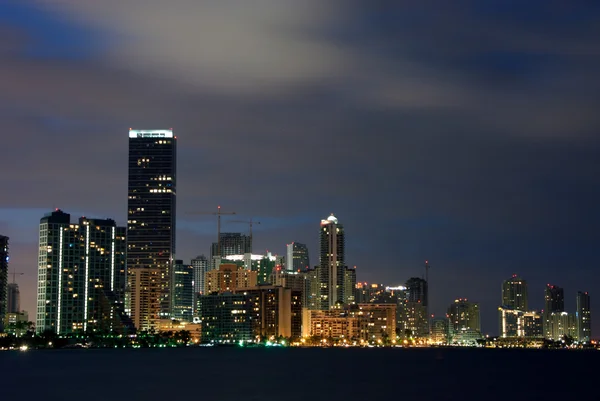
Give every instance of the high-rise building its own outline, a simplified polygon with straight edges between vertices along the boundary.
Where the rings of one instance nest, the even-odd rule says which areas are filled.
[[[479,305],[476,303],[470,302],[466,299],[458,299],[449,306],[447,314],[448,316],[448,324],[450,339],[456,334],[462,331],[472,331],[479,332],[481,331],[480,322],[480,314]]]
[[[446,344],[448,341],[448,319],[444,318],[432,318],[431,321],[431,343],[438,345]]]
[[[220,254],[221,258],[231,255],[239,255],[248,253],[252,253],[252,240],[250,236],[239,233],[232,233],[222,232],[219,234],[220,242]],[[215,256],[219,256],[218,253],[219,246],[216,242],[212,244],[211,251],[211,259]]]
[[[309,255],[307,246],[304,244],[296,242],[291,243],[286,245],[286,257],[285,264],[286,270],[298,272],[299,271],[303,272],[310,268]]]
[[[404,320],[405,328],[405,334],[413,337],[424,338],[429,336],[429,326],[428,299],[428,285],[425,279],[414,277],[407,280],[405,285],[406,289],[406,299],[404,309],[405,316]]]
[[[128,222],[127,231],[127,256],[128,284],[130,289],[135,288],[137,292],[135,302],[132,297],[127,309],[134,321],[143,325],[138,329],[147,329],[157,326],[159,319],[170,317],[171,305],[169,294],[171,273],[175,255],[176,189],[176,138],[171,130],[129,130]],[[147,290],[139,283],[132,281],[138,279],[152,284],[152,288]],[[136,269],[145,269],[145,272],[135,272]]]
[[[257,285],[258,275],[256,271],[247,270],[242,267],[232,263],[224,264],[223,262],[218,269],[207,272],[205,276],[205,285],[204,294],[207,295],[215,293],[228,292],[234,292],[236,289],[241,288],[253,287]]]
[[[321,220],[320,229],[320,263],[319,267],[320,295],[320,309],[327,310],[327,309],[335,308],[337,304],[344,303],[344,280],[345,258],[345,237],[343,225],[339,223],[337,218],[332,214],[325,220]]]
[[[544,312],[550,313],[557,312],[564,312],[564,292],[563,288],[553,285],[548,284],[545,289],[545,305]]]
[[[577,327],[577,340],[581,342],[589,342],[591,338],[591,320],[590,297],[588,292],[584,292],[578,291],[577,296],[576,303],[577,313],[576,311]]]
[[[499,317],[500,337],[505,338],[517,337],[528,338],[539,338],[543,337],[543,329],[542,316],[538,313],[534,311],[524,311],[512,308],[504,307],[499,307]]]
[[[578,338],[578,333],[577,318],[574,314],[565,312],[553,312],[545,315],[544,322],[544,338],[551,340],[558,341],[562,340],[566,337],[570,337],[574,339]]]
[[[4,236],[0,235],[0,332],[4,331],[3,330],[3,323],[5,319],[7,311],[8,270],[9,254],[9,237]]]
[[[172,307],[171,318],[179,321],[192,322],[195,308],[194,301],[194,279],[193,281],[194,270],[191,265],[184,264],[182,260],[175,260],[171,282],[172,288],[171,292],[172,298]]]
[[[110,330],[125,330],[129,320],[123,320],[122,309],[124,299],[126,247],[125,228],[117,226],[114,220],[89,219],[81,216],[77,224],[70,224],[70,214],[57,210],[46,215],[40,220],[39,233],[37,309],[36,330],[42,332],[49,330],[59,335],[79,331]]]
[[[7,308],[7,313],[20,313],[20,293],[19,288],[17,283],[8,283]]]
[[[528,311],[528,299],[527,282],[515,274],[509,279],[504,281],[502,285],[502,306],[506,308],[523,311]]]
[[[209,261],[204,255],[200,255],[190,261],[193,268],[194,274],[194,294],[203,294],[204,289],[205,275],[209,268]]]
[[[253,314],[252,305],[248,296],[242,293],[238,294],[234,294],[229,292],[213,295],[203,295],[198,297],[199,309],[199,313],[202,318],[202,325],[201,329],[202,333],[201,339],[202,343],[233,344],[241,342],[250,342],[254,341],[253,330],[253,322],[252,318]]]

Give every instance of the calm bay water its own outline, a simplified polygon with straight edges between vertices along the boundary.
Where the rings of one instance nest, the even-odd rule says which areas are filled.
[[[60,350],[13,352],[0,352],[0,400],[87,401],[129,400],[168,401],[186,400],[213,401],[244,400],[250,401],[385,400],[504,400],[575,400],[589,394],[588,399],[600,399],[600,392],[595,381],[600,360],[600,351],[466,349],[292,349],[187,348],[183,349],[118,349]]]

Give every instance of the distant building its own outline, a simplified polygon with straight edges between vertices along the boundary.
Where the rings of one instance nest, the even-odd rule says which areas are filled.
[[[302,327],[302,307],[301,292],[279,286],[259,286],[252,288],[237,288],[236,293],[247,295],[251,306],[251,318],[253,322],[253,335],[262,339],[269,339],[281,336],[288,338],[297,339],[301,337]]]
[[[332,214],[327,219],[321,220],[320,229],[320,259],[319,264],[320,302],[319,309],[326,310],[334,308],[344,303],[345,255],[345,235],[343,225],[339,223],[337,218]]]
[[[176,138],[171,130],[133,130],[129,130],[127,245],[127,275],[129,288],[136,288],[135,303],[127,304],[127,309],[133,321],[140,325],[135,327],[144,330],[157,327],[158,320],[168,318],[171,311],[170,288],[171,271],[174,261],[176,238]],[[132,281],[139,279],[152,285],[148,288],[141,283]],[[144,269],[144,272],[137,272],[136,269]]]
[[[296,242],[292,242],[291,244],[287,244],[286,249],[286,254],[285,267],[287,271],[302,272],[308,270],[310,266],[308,247],[304,244]]]
[[[208,295],[221,292],[234,292],[236,289],[241,288],[255,287],[258,283],[258,272],[245,269],[243,267],[233,263],[222,263],[217,270],[208,271],[205,276],[205,289],[204,294]]]
[[[528,289],[526,281],[514,274],[510,279],[504,281],[502,285],[502,306],[511,309],[523,311],[528,311]]]
[[[583,292],[579,291],[577,294],[576,305],[577,310],[576,314],[577,324],[577,340],[581,342],[589,342],[592,337],[591,326],[591,320],[590,297],[588,292]]]
[[[248,253],[252,253],[252,240],[250,236],[239,233],[231,233],[223,232],[219,234],[220,243],[213,243],[211,249],[211,259],[215,256],[219,256],[223,258],[230,255],[238,255]],[[220,245],[220,254],[218,249]]]
[[[467,331],[481,332],[480,321],[480,314],[479,305],[476,303],[470,302],[466,299],[456,299],[449,307],[447,313],[448,319],[449,341],[453,342],[455,336],[464,332]]]
[[[6,315],[4,322],[5,332],[18,336],[21,336],[27,332],[30,328],[28,324],[29,320],[28,314],[25,310],[20,312],[11,312]]]
[[[192,322],[194,313],[194,290],[193,286],[194,282],[193,278],[194,270],[191,265],[184,264],[182,260],[176,260],[173,269],[173,276],[171,279],[171,283],[172,287],[171,291],[172,307],[171,318],[179,321]]]
[[[338,341],[357,342],[361,340],[362,330],[362,319],[358,316],[349,316],[342,311],[334,309],[328,310],[315,310],[303,309],[303,337],[316,337],[326,341]]]
[[[570,337],[576,340],[578,335],[577,324],[577,319],[575,315],[564,312],[554,312],[547,315],[544,337],[550,340],[558,341],[562,340],[566,337]]]
[[[361,337],[367,340],[377,342],[381,340],[395,340],[396,336],[396,305],[391,303],[382,304],[366,303],[357,305],[357,309],[350,308],[350,313],[354,313],[361,318],[364,323],[364,333]]]
[[[549,339],[553,338],[553,334],[552,330],[555,325],[551,322],[551,315],[554,313],[560,313],[564,312],[564,292],[563,288],[553,285],[547,284],[544,295],[545,307],[543,312],[544,328],[544,337]]]
[[[266,255],[262,255],[249,253],[228,255],[217,262],[216,267],[223,262],[228,263],[234,263],[243,268],[257,273],[257,280],[258,284],[270,284],[272,280],[272,275],[276,268],[277,264],[277,256],[273,256],[269,251]]]
[[[406,299],[404,309],[405,334],[412,337],[423,338],[429,337],[429,331],[428,296],[428,286],[425,279],[414,277],[406,281]]]
[[[201,255],[191,260],[191,265],[193,269],[194,285],[194,294],[204,294],[205,275],[209,268],[209,260],[203,255]]]
[[[9,252],[9,237],[4,236],[0,235],[0,332],[4,331],[3,330],[3,323],[5,319],[7,311],[8,272]]]
[[[19,287],[17,283],[8,283],[7,308],[7,313],[20,313],[20,292]]]
[[[41,333],[49,329],[59,335],[80,331],[103,331],[126,330],[130,320],[124,320],[123,306],[125,285],[125,267],[126,249],[125,228],[117,226],[114,220],[80,218],[78,224],[70,224],[70,214],[57,210],[41,218],[39,230],[38,280],[36,330]]]
[[[201,341],[205,343],[228,344],[233,344],[241,342],[253,342],[255,339],[253,333],[253,323],[252,318],[253,314],[252,305],[248,296],[243,294],[235,294],[228,292],[211,295],[203,295],[198,298],[200,313],[202,317],[202,332]]]
[[[281,286],[301,293],[302,307],[307,307],[308,303],[307,296],[307,292],[308,288],[307,283],[307,273],[305,272],[290,271],[283,269],[276,269],[272,276],[272,284],[275,286]]]
[[[499,307],[500,331],[500,337],[505,338],[519,337],[526,338],[543,338],[543,329],[542,316],[538,313],[534,311],[522,311],[503,307]]]
[[[437,345],[442,345],[448,343],[448,319],[444,317],[445,318],[435,318],[431,319],[431,328],[430,333],[431,343]]]

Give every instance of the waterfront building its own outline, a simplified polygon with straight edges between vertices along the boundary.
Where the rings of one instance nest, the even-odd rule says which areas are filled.
[[[277,337],[283,337],[297,339],[301,337],[302,323],[302,292],[279,286],[262,286],[252,287],[254,288],[239,288],[234,292],[246,295],[249,300],[251,308],[251,318],[253,322],[253,336],[262,339],[273,339]]]
[[[449,307],[447,312],[448,320],[449,340],[450,342],[454,341],[454,336],[461,333],[464,334],[465,331],[481,332],[480,319],[480,314],[479,305],[476,303],[470,302],[466,299],[461,298],[454,301]]]
[[[591,320],[590,297],[588,292],[584,292],[578,291],[576,301],[576,311],[577,333],[575,337],[578,341],[583,342],[588,342],[592,339],[591,324]]]
[[[405,285],[406,289],[406,301],[403,309],[405,314],[404,320],[405,332],[405,336],[420,338],[429,338],[428,291],[428,285],[425,279],[414,277],[407,280]]]
[[[129,320],[124,318],[123,304],[124,300],[126,247],[125,228],[117,226],[113,219],[90,219],[82,216],[76,224],[71,224],[70,215],[58,209],[40,219],[39,234],[37,309],[36,330],[40,333],[49,330],[59,334],[66,334],[79,331],[113,330],[123,330],[128,329]]]
[[[201,341],[205,343],[228,344],[233,344],[241,342],[253,342],[255,339],[253,334],[252,307],[248,296],[241,293],[235,294],[229,292],[225,292],[220,294],[204,295],[198,297],[199,307],[201,318],[202,332]]]
[[[301,298],[302,308],[307,307],[307,272],[290,271],[280,268],[276,268],[272,276],[272,284],[275,286],[281,286],[301,293]]]
[[[285,267],[287,271],[302,272],[308,270],[310,266],[308,247],[304,244],[296,242],[291,243],[286,245],[286,252]]]
[[[562,340],[566,337],[577,339],[578,334],[577,325],[577,320],[576,315],[565,312],[555,312],[547,315],[544,337],[550,340],[558,341]]]
[[[500,333],[500,337],[505,338],[517,337],[530,338],[543,338],[543,321],[542,317],[538,312],[532,311],[522,311],[503,307],[499,307]]]
[[[8,283],[8,265],[10,257],[9,256],[9,237],[0,235],[0,332],[4,331],[3,330],[3,323],[5,319],[7,311]]]
[[[544,337],[548,339],[553,338],[551,317],[552,313],[559,313],[564,312],[564,292],[563,288],[551,284],[547,284],[544,295],[544,303],[545,305],[543,315]]]
[[[388,341],[395,341],[396,335],[396,305],[392,303],[381,304],[369,303],[357,304],[357,309],[350,307],[350,311],[359,317],[363,323],[363,332],[360,337],[366,340],[375,342]]]
[[[170,289],[171,272],[175,256],[176,210],[176,138],[171,130],[133,130],[129,131],[128,213],[127,220],[127,275],[129,288],[137,293],[128,298],[127,310],[138,329],[148,330],[157,326],[158,320],[170,317],[171,308]]]
[[[343,341],[352,342],[361,340],[362,328],[362,319],[358,316],[349,316],[342,311],[337,309],[325,310],[315,310],[303,309],[303,337],[315,337],[327,341]]]
[[[28,312],[24,311],[14,312],[7,313],[4,322],[5,332],[18,336],[22,336],[30,329],[29,324],[29,319]]]
[[[431,324],[430,335],[431,343],[435,345],[443,345],[448,343],[448,319],[444,317],[445,318],[431,318]]]
[[[176,260],[173,269],[173,276],[171,280],[172,286],[171,295],[172,293],[172,309],[171,318],[179,321],[192,322],[194,313],[194,279],[193,281],[194,270],[191,265],[184,264],[182,260]]]
[[[321,220],[320,229],[320,258],[319,265],[320,301],[319,309],[325,310],[334,308],[344,303],[345,253],[345,235],[343,226],[332,213],[327,219]]]

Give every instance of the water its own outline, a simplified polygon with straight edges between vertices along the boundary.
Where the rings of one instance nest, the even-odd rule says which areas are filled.
[[[1,377],[0,400],[86,401],[153,400],[170,401],[185,400],[214,401],[243,400],[247,401],[390,400],[478,400],[572,400],[590,394],[597,396],[596,383],[593,379],[600,359],[599,351],[461,349],[296,349],[284,348],[250,349],[228,348],[184,348],[177,349],[95,349],[0,352],[0,372]]]

